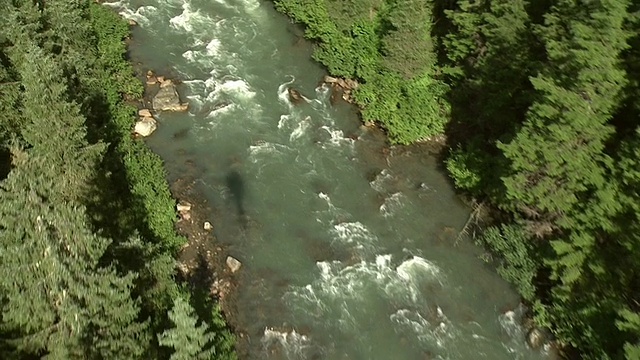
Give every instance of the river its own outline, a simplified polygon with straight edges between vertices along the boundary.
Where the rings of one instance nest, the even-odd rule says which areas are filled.
[[[130,47],[131,57],[150,68],[169,73],[183,81],[179,89],[191,105],[187,114],[159,114],[159,129],[147,142],[164,160],[172,180],[183,174],[187,162],[198,169],[198,187],[215,210],[215,235],[244,266],[236,275],[239,285],[235,298],[237,327],[246,334],[238,343],[242,359],[410,359],[545,359],[544,352],[527,349],[518,320],[518,295],[478,258],[482,251],[457,235],[470,212],[456,197],[437,160],[421,147],[389,148],[378,131],[362,127],[354,109],[346,104],[331,105],[329,89],[318,84],[325,71],[310,58],[312,46],[300,38],[301,30],[275,11],[271,2],[249,0],[125,0],[109,4],[128,18],[138,21]],[[308,101],[294,106],[286,94],[289,86],[298,89]]]

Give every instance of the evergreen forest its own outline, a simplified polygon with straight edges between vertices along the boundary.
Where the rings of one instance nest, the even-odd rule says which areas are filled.
[[[0,359],[171,359],[235,359],[234,340],[223,319],[218,305],[202,292],[177,279],[176,253],[186,240],[175,232],[175,201],[171,198],[162,163],[141,141],[130,136],[137,115],[136,100],[141,98],[143,88],[126,59],[125,39],[129,36],[129,24],[106,7],[89,0],[5,0],[0,3],[0,205]]]
[[[491,253],[491,265],[521,293],[537,326],[549,329],[566,358],[640,360],[640,0],[274,0],[278,9],[305,27],[305,36],[315,43],[314,58],[326,66],[330,74],[359,81],[353,96],[364,121],[380,124],[393,144],[410,144],[445,136],[448,142],[442,161],[458,190],[472,200],[483,230],[475,239]],[[0,4],[0,140],[0,359],[235,359],[233,338],[215,301],[177,277],[176,254],[186,240],[175,232],[176,213],[161,160],[131,133],[143,88],[126,59],[127,21],[91,0],[3,0]]]
[[[535,325],[549,329],[565,357],[588,359],[640,359],[640,0],[275,0],[276,7],[305,28],[305,36],[315,42],[314,58],[326,66],[331,75],[357,80],[360,84],[353,95],[364,121],[377,123],[386,130],[392,144],[408,144],[446,135],[447,145],[443,161],[456,187],[476,204],[476,213],[483,211],[482,234],[475,239],[489,250],[498,272],[515,286],[530,309]]]

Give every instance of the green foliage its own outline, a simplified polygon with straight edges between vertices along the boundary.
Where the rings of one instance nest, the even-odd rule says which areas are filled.
[[[616,322],[616,324],[621,331],[628,332],[634,334],[640,333],[640,314],[639,314],[628,309],[622,309],[619,314],[621,319]],[[624,346],[625,355],[626,359],[631,360],[640,359],[640,343],[637,342],[633,343],[626,343]]]
[[[417,76],[421,76],[427,72],[431,75],[436,59],[431,31],[432,20],[431,15],[432,10],[429,6],[425,6],[422,1],[417,0],[393,1],[385,18],[391,29],[382,38],[382,45],[383,63],[385,67],[393,72],[401,75],[404,79],[409,80]]]
[[[621,309],[637,306],[638,272],[637,262],[638,196],[637,188],[635,142],[629,134],[629,125],[637,122],[635,81],[624,69],[634,70],[634,39],[628,30],[636,24],[629,22],[629,1],[565,1],[534,3],[497,0],[472,1],[460,0],[456,6],[445,11],[451,27],[443,40],[448,66],[445,70],[451,81],[452,112],[451,137],[456,147],[447,161],[447,167],[458,187],[490,202],[502,211],[500,218],[505,224],[487,229],[482,239],[486,246],[501,258],[499,273],[516,286],[525,299],[532,303],[536,322],[551,329],[561,345],[579,349],[583,359],[621,358],[623,343],[637,344],[640,333],[627,332],[625,340],[612,321]]]
[[[530,239],[525,231],[521,226],[515,225],[504,225],[500,227],[491,227],[485,230],[480,241],[490,250],[503,258],[498,268],[498,273],[504,278],[516,287],[525,300],[530,301],[534,301],[535,293],[534,279],[540,265],[535,261],[536,255]]]
[[[90,353],[100,357],[123,356],[134,359],[143,353],[145,324],[137,322],[139,309],[129,292],[132,287],[133,274],[122,276],[110,268],[101,268],[98,264],[108,244],[107,240],[92,234],[87,224],[84,209],[66,202],[51,203],[50,199],[55,196],[57,178],[43,174],[42,169],[56,166],[47,158],[37,155],[31,156],[15,150],[13,155],[20,160],[0,189],[2,199],[0,245],[2,282],[1,286],[3,319],[0,329],[11,334],[11,338],[4,340],[18,352],[35,354],[46,351],[51,359],[66,359],[83,357]]]
[[[460,147],[454,150],[446,161],[446,165],[448,173],[453,178],[456,188],[463,189],[472,193],[476,193],[480,191],[478,188],[481,183],[481,177],[471,169],[481,160],[478,159],[479,155],[477,152],[464,152]]]
[[[214,344],[216,335],[209,330],[209,326],[203,322],[199,322],[194,310],[187,301],[181,298],[175,298],[173,309],[169,313],[169,318],[173,324],[173,328],[168,329],[158,336],[159,345],[170,347],[174,349],[173,353],[169,360],[192,360],[190,359],[202,360],[215,358],[222,359],[231,357],[224,357],[225,353],[218,350]],[[219,354],[223,356],[215,356]]]

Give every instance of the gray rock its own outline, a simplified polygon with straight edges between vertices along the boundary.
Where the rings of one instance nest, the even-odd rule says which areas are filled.
[[[159,111],[186,111],[189,105],[180,103],[180,99],[175,85],[169,80],[165,80],[161,85],[159,91],[154,97],[152,101],[154,110]]]
[[[327,75],[325,75],[323,79],[323,82],[330,84],[337,83],[338,81],[338,79],[334,77]]]
[[[176,209],[179,213],[189,212],[191,209],[191,204],[187,202],[181,202],[177,204]]]
[[[229,255],[226,259],[226,265],[228,266],[232,273],[234,273],[238,271],[240,269],[242,265],[240,261],[230,256]]]
[[[138,111],[138,115],[141,117],[152,117],[152,115],[149,109],[143,108]]]
[[[134,127],[134,132],[139,135],[143,137],[146,137],[152,134],[157,128],[157,124],[155,120],[151,117],[146,117],[141,120],[137,122],[136,123]]]

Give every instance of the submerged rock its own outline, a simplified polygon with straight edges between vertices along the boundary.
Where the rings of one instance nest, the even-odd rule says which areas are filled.
[[[159,111],[186,111],[188,107],[188,104],[184,104],[180,102],[180,98],[175,85],[171,80],[165,80],[160,84],[160,88],[158,92],[154,97],[152,101],[154,110]]]
[[[298,104],[305,101],[304,97],[303,96],[299,91],[292,88],[288,88],[287,90],[290,101],[294,104]]]
[[[226,265],[228,266],[232,273],[234,273],[238,271],[241,268],[242,264],[239,260],[236,259],[231,256],[228,256],[226,259]]]
[[[152,134],[157,128],[157,124],[155,119],[151,117],[144,117],[143,119],[137,122],[134,127],[134,132],[142,137],[146,137]]]

